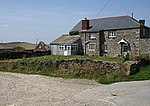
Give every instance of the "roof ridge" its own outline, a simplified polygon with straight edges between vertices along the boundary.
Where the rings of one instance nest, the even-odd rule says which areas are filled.
[[[131,21],[134,21],[138,24],[140,25],[139,21],[137,20],[133,17],[129,17],[131,16],[127,17],[133,20]]]
[[[100,18],[92,18],[88,20],[96,20],[109,18],[114,18],[127,17],[131,17],[128,15],[124,15],[120,16],[108,16]]]

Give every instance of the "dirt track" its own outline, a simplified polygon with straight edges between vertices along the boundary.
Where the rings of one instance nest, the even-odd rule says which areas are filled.
[[[117,83],[109,85],[105,85],[99,84],[94,81],[88,80],[82,79],[84,80],[71,79],[70,81],[69,79],[65,80],[61,78],[55,78],[43,76],[35,75],[30,75],[20,74],[10,73],[0,72],[0,106],[150,106],[150,81],[130,82],[125,82]]]

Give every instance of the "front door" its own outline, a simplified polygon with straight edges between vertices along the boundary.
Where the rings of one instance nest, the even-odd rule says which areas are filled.
[[[123,56],[127,55],[129,48],[127,44],[123,43],[121,43],[121,55]]]
[[[66,56],[71,55],[71,46],[69,45],[64,45],[64,55]]]
[[[67,56],[68,55],[67,46],[68,45],[64,45],[64,55]]]

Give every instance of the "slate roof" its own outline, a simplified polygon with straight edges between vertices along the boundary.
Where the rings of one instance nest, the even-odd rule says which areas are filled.
[[[90,21],[89,23],[91,28],[87,31],[95,31],[106,30],[125,29],[132,28],[136,28],[140,27],[140,23],[136,20],[133,18],[129,16],[119,16],[115,17],[109,17],[103,18],[93,19],[89,19]],[[82,21],[81,21],[76,25],[75,26],[70,32],[75,31],[81,31],[82,29]]]
[[[63,35],[58,38],[50,43],[53,44],[71,44],[75,42],[80,39],[80,36],[76,35],[74,35],[70,36],[68,33],[67,35]]]

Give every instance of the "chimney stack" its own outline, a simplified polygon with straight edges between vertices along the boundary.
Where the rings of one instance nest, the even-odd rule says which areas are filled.
[[[89,28],[89,21],[86,17],[85,20],[82,20],[82,30],[88,30]]]
[[[145,25],[145,20],[139,20],[139,22],[141,25]]]

